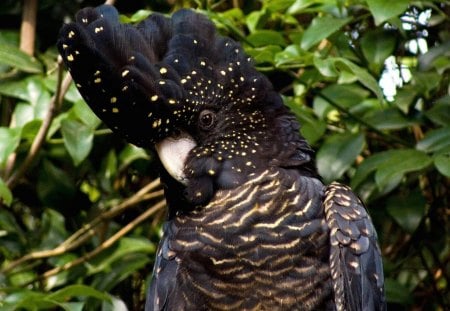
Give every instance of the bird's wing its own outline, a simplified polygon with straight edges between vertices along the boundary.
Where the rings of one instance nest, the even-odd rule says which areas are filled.
[[[168,237],[170,229],[170,222],[164,223],[164,235],[159,245],[156,256],[151,284],[147,292],[145,311],[171,310],[173,306],[172,305],[178,301],[181,303],[182,299],[177,300],[174,296],[177,279],[177,274],[179,266],[175,253],[169,248]],[[169,309],[169,297],[172,304]],[[176,309],[183,310],[182,306]]]
[[[386,310],[386,305],[384,295],[384,281],[381,255],[377,242],[377,235],[370,218],[363,204],[350,188],[338,183],[332,183],[325,189],[324,207],[327,223],[330,230],[330,264],[336,308],[338,310]]]

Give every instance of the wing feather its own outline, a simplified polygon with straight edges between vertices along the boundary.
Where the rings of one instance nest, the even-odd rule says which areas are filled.
[[[337,183],[333,183],[326,188],[324,202],[324,207],[328,226],[330,230],[330,263],[336,310],[386,310],[384,291],[382,263],[380,251],[377,242],[377,236],[371,220],[364,206],[357,196],[353,193],[349,187]]]

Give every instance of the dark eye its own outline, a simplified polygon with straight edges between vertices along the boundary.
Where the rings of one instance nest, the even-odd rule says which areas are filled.
[[[200,112],[199,119],[199,127],[203,130],[209,130],[213,128],[215,124],[216,118],[216,116],[214,112],[210,110],[204,110]]]

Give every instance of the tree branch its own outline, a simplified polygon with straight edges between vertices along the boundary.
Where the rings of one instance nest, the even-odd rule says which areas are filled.
[[[35,158],[45,139],[49,129],[54,116],[56,110],[60,105],[69,87],[72,80],[68,73],[62,81],[63,70],[63,66],[62,61],[59,57],[58,64],[58,73],[57,86],[55,95],[51,99],[47,114],[43,121],[41,126],[36,136],[24,161],[15,173],[7,180],[7,184],[10,189],[14,188],[19,179],[23,176]]]
[[[47,258],[57,256],[74,249],[81,245],[95,234],[95,227],[104,222],[120,214],[125,210],[138,204],[155,198],[163,196],[163,191],[161,190],[153,192],[149,192],[160,186],[160,179],[156,179],[145,186],[132,196],[126,199],[121,203],[113,208],[99,215],[89,223],[84,226],[74,233],[54,249],[32,252],[10,263],[7,267],[2,270],[2,273],[6,273],[27,261]]]
[[[95,249],[81,257],[67,263],[62,266],[46,271],[41,277],[42,279],[46,279],[59,273],[70,269],[92,258],[104,250],[110,247],[126,234],[135,228],[141,223],[161,209],[166,205],[166,200],[161,200],[143,213],[138,216],[115,234],[105,241]]]
[[[38,0],[24,0],[23,4],[22,21],[20,33],[20,49],[26,53],[31,56],[34,54],[35,39],[36,33],[36,24],[37,8]]]

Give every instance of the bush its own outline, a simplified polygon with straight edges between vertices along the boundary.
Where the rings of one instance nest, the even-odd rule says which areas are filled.
[[[449,89],[450,67],[450,4],[438,1],[329,1],[323,0],[221,1],[187,1],[156,1],[153,5],[137,2],[133,8],[119,1],[126,22],[137,22],[150,13],[143,8],[167,12],[186,6],[199,8],[214,21],[221,32],[240,41],[259,69],[267,74],[302,124],[301,132],[316,149],[318,169],[326,182],[338,179],[351,185],[366,203],[376,226],[384,259],[388,308],[408,310],[443,310],[449,307],[450,255],[449,223],[450,131],[450,100]],[[142,309],[164,212],[164,203],[152,154],[115,138],[82,100],[58,60],[54,45],[59,26],[79,8],[72,1],[44,0],[36,10],[27,0],[21,9],[14,0],[0,3],[0,17],[5,23],[0,32],[0,205],[0,310],[61,308],[67,310],[113,309],[125,304],[130,309]],[[37,27],[19,36],[18,26],[23,10],[25,19],[37,12]],[[33,52],[35,29],[38,51]]]

